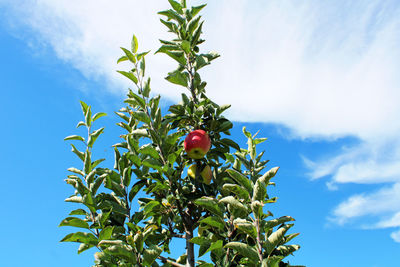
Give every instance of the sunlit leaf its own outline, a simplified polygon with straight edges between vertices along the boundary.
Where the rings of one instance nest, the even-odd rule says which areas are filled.
[[[83,228],[89,229],[89,224],[81,219],[74,217],[68,217],[61,221],[61,224],[60,222],[59,227],[64,226],[69,226]]]
[[[239,242],[229,242],[223,247],[228,248],[230,248],[236,250],[237,252],[243,256],[248,258],[253,261],[258,262],[259,259],[258,254],[255,248],[251,247],[250,245]]]

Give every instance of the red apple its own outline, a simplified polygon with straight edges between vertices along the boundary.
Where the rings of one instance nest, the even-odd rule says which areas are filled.
[[[202,178],[202,182],[208,185],[210,184],[212,177],[212,173],[211,169],[209,165],[206,165],[200,173],[200,175]],[[198,166],[197,164],[194,164],[190,166],[188,170],[188,176],[189,176],[194,179],[195,179]]]
[[[186,137],[184,142],[184,146],[185,150],[190,158],[195,159],[200,159],[204,157],[209,150],[211,146],[211,142],[210,138],[207,133],[203,130],[195,130],[190,133]]]

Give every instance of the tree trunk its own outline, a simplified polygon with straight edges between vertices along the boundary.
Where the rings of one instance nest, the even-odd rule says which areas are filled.
[[[193,238],[193,230],[191,226],[190,225],[190,229],[187,229],[186,232],[186,243],[187,257],[187,261],[186,266],[189,267],[195,267],[195,261],[194,248],[194,244],[189,241]]]

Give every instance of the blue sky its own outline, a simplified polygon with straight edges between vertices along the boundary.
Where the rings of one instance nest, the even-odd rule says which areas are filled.
[[[222,0],[211,1],[204,11],[206,43],[203,50],[216,50],[223,56],[204,71],[209,96],[219,104],[232,103],[232,109],[228,115],[235,123],[233,137],[246,146],[240,132],[243,126],[270,139],[262,145],[271,166],[281,166],[272,194],[279,197],[278,203],[271,208],[276,216],[290,215],[297,219],[294,230],[302,234],[295,240],[303,247],[290,260],[294,263],[310,266],[398,266],[400,262],[397,256],[400,250],[400,105],[400,82],[398,73],[400,62],[400,3],[396,1],[305,1],[301,4],[285,1],[256,1]],[[118,142],[117,118],[112,113],[120,108],[128,84],[114,72],[123,66],[116,66],[120,46],[128,46],[132,33],[137,35],[142,49],[156,51],[159,37],[169,39],[155,12],[167,7],[166,1],[117,1],[111,5],[105,0],[79,2],[63,0],[55,1],[0,0],[0,76],[1,88],[0,92],[2,129],[0,133],[2,177],[0,181],[1,194],[0,247],[6,266],[90,266],[93,262],[92,250],[77,256],[77,244],[57,243],[70,229],[56,227],[73,207],[62,201],[73,192],[63,181],[69,167],[77,163],[63,137],[76,133],[75,125],[82,118],[78,100],[89,102],[94,110],[106,112],[110,115],[99,120],[98,126],[106,126],[106,132],[99,141],[97,155],[107,157],[107,164],[112,165],[112,144]],[[165,74],[174,68],[174,63],[159,55],[151,55],[147,63],[155,91],[163,95],[164,107],[175,102],[181,91],[163,81]]]

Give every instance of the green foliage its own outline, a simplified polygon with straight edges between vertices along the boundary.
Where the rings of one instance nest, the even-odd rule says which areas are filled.
[[[124,54],[117,62],[128,61],[134,66],[130,71],[117,71],[137,85],[137,91],[129,90],[125,104],[116,114],[122,121],[116,124],[124,130],[120,143],[114,145],[114,168],[99,167],[104,159],[93,160],[92,150],[96,141],[104,131],[104,127],[93,131],[93,123],[106,113],[92,114],[91,107],[81,101],[84,120],[78,123],[77,127],[86,126],[88,134],[86,138],[76,135],[65,137],[69,141],[79,141],[78,145],[71,144],[73,152],[82,163],[82,168],[70,167],[66,182],[76,190],[66,201],[80,204],[80,208],[72,211],[68,217],[61,221],[60,225],[81,228],[85,231],[72,233],[63,238],[62,242],[80,242],[78,253],[94,247],[100,251],[95,254],[95,266],[185,266],[195,266],[194,252],[195,246],[199,249],[198,255],[210,254],[212,264],[201,260],[197,261],[197,266],[290,266],[281,261],[300,247],[286,244],[298,234],[286,234],[295,219],[288,216],[272,219],[269,211],[265,212],[268,206],[277,200],[268,196],[268,186],[273,185],[270,181],[278,171],[277,167],[265,172],[267,160],[262,160],[263,152],[257,155],[256,146],[267,139],[256,137],[243,128],[243,132],[247,139],[248,148],[244,149],[228,137],[233,124],[222,114],[230,105],[220,106],[206,97],[205,84],[198,71],[219,56],[215,53],[200,53],[199,45],[205,41],[201,37],[203,22],[198,14],[205,5],[188,8],[185,1],[168,0],[172,8],[158,13],[164,17],[161,21],[176,37],[171,41],[161,40],[161,48],[155,53],[164,53],[178,63],[178,68],[166,77],[169,82],[186,87],[189,94],[182,94],[182,101],[169,107],[167,114],[163,114],[160,105],[160,96],[151,93],[151,79],[145,76],[145,58],[148,52],[139,52],[138,39],[133,35],[131,49],[121,48]],[[183,148],[184,136],[195,129],[204,129],[209,135],[213,146],[204,159],[194,160],[186,155]],[[195,163],[201,166],[209,165],[212,169],[213,182],[209,185],[187,176],[187,168]],[[186,239],[187,250],[177,260],[164,256],[171,252],[169,244],[174,237]],[[132,209],[136,200],[140,206],[139,210]],[[141,190],[146,197],[136,198]],[[198,228],[198,237],[193,235]],[[79,145],[85,149],[79,151]]]

